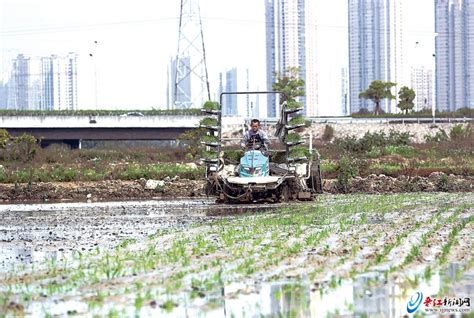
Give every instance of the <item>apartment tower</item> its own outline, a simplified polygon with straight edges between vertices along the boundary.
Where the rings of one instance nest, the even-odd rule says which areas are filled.
[[[305,82],[305,87],[306,95],[301,100],[305,106],[305,113],[309,116],[316,116],[318,112],[317,77],[316,74],[316,23],[315,18],[316,14],[316,0],[266,0],[265,4],[266,24],[266,50],[267,72],[267,87],[269,91],[276,79],[275,73],[283,74],[285,70],[291,67],[298,67],[300,70],[300,76]],[[267,101],[267,117],[277,117],[279,113],[276,96],[269,95]]]
[[[400,87],[404,85],[403,70],[403,23],[402,0],[348,0],[349,38],[349,94],[350,112],[355,113],[364,108],[371,111],[375,108],[373,102],[359,98],[359,94],[368,88],[372,81],[377,80],[398,83],[392,92],[396,96]],[[390,113],[396,111],[396,100],[389,101],[385,100],[381,106],[384,111]]]

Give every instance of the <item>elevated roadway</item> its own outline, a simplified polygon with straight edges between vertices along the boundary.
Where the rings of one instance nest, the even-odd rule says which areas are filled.
[[[0,116],[0,128],[7,129],[11,135],[16,136],[26,133],[42,140],[43,146],[53,142],[64,142],[74,147],[80,147],[82,140],[176,140],[182,133],[199,127],[199,121],[204,117],[195,115],[132,116],[125,116]],[[308,119],[314,124],[329,124],[333,123],[344,124],[353,124],[408,123],[433,124],[433,118],[363,118],[341,117],[319,117]],[[243,127],[248,120],[239,116],[223,116],[223,130],[232,130]],[[472,118],[436,118],[435,122],[461,122],[472,121]],[[276,124],[277,118],[262,120],[264,127]]]

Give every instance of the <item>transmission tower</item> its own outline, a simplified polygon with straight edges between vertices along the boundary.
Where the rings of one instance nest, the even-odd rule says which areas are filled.
[[[202,24],[199,5],[199,0],[181,0],[179,25],[178,46],[175,64],[174,89],[173,106],[178,109],[189,108],[200,108],[205,101],[210,100],[210,93],[207,68],[203,32]]]

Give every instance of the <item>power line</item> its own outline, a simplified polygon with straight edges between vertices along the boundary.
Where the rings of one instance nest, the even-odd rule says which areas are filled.
[[[110,27],[126,25],[139,24],[149,24],[162,23],[170,21],[176,21],[179,19],[176,17],[168,17],[170,18],[152,19],[144,20],[122,21],[102,23],[88,24],[82,24],[67,26],[43,26],[26,28],[12,29],[7,29],[0,32],[1,35],[8,37],[12,36],[33,34],[44,33],[51,33],[73,31],[80,31],[84,29],[88,29],[92,30],[106,27]]]
[[[72,31],[77,31],[90,30],[127,25],[152,24],[170,22],[178,22],[179,17],[166,17],[168,18],[121,21],[90,24],[82,24],[67,26],[45,26],[11,29],[6,29],[0,31],[0,35],[8,37],[35,34],[50,33],[54,33]],[[248,19],[209,17],[202,17],[203,22],[218,22],[222,24],[233,25],[233,24],[238,25],[247,24],[251,25],[258,24],[268,24],[267,21]],[[345,25],[325,24],[319,24],[317,23],[313,25],[317,28],[326,29],[347,30],[349,26]],[[405,33],[434,34],[431,31],[420,29],[412,30],[405,30]],[[286,23],[285,26],[294,28],[306,25],[303,21],[298,23]],[[389,28],[379,28],[378,31],[385,31]],[[373,28],[368,27],[365,29],[369,29],[373,30]]]

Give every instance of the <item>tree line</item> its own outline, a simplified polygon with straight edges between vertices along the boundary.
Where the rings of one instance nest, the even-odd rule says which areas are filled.
[[[374,114],[379,115],[383,112],[380,105],[382,100],[387,99],[396,99],[391,90],[395,86],[398,84],[391,82],[387,82],[379,80],[373,80],[369,86],[369,88],[359,94],[359,97],[365,99],[373,101],[375,103],[375,107]],[[402,86],[398,93],[399,99],[397,106],[400,110],[406,114],[414,108],[414,100],[416,96],[415,91],[407,86]]]

